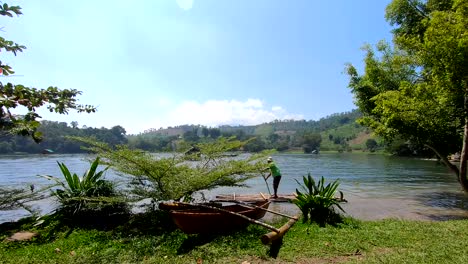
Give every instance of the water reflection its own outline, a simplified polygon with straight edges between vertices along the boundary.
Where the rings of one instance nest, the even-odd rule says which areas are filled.
[[[432,192],[428,192],[419,194],[415,196],[416,200],[422,204],[426,206],[438,208],[457,209],[463,209],[468,210],[468,196],[462,192],[443,192],[436,191]]]

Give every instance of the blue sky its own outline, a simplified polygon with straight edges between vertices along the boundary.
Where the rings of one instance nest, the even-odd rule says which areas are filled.
[[[41,88],[52,86],[77,89],[83,92],[79,99],[80,103],[97,105],[99,112],[92,114],[71,114],[63,116],[40,111],[44,119],[65,122],[77,121],[79,126],[106,127],[121,125],[131,134],[142,132],[147,129],[186,124],[219,125],[252,125],[279,119],[294,119],[317,120],[325,116],[354,109],[353,98],[347,85],[348,78],[344,71],[344,64],[350,62],[361,69],[364,54],[360,48],[366,43],[374,44],[383,39],[391,40],[390,27],[384,18],[385,8],[390,1],[376,0],[347,0],[325,1],[303,0],[195,0],[76,1],[42,0],[38,1],[15,1],[8,4],[19,4],[23,9],[24,16],[12,18],[1,17],[2,37],[26,45],[27,49],[16,57],[2,53],[2,61],[7,62],[20,76],[1,80]]]

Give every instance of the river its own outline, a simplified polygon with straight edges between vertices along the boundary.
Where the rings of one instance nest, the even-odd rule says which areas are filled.
[[[278,154],[273,156],[283,175],[279,190],[280,194],[291,194],[298,186],[296,180],[302,182],[302,176],[310,174],[317,179],[322,176],[328,181],[340,180],[340,188],[348,202],[341,205],[347,214],[360,219],[367,220],[383,219],[388,218],[430,220],[463,219],[468,218],[468,195],[464,194],[454,175],[447,168],[433,160],[426,160],[357,153],[326,153],[317,155],[295,154]],[[80,176],[89,166],[89,162],[85,160],[87,155],[54,155],[0,156],[0,186],[24,187],[32,183],[37,187],[51,182],[36,176],[41,174],[59,176],[61,175],[57,162],[64,162],[72,172],[77,172]],[[261,176],[248,181],[249,188],[221,188],[207,193],[207,198],[213,198],[217,194],[238,194],[268,192],[265,182]],[[0,222],[16,220],[28,214],[22,210],[0,211]],[[53,209],[55,205],[48,200],[34,204],[43,212],[47,212]],[[275,203],[271,208],[283,211],[297,211],[293,205]],[[110,170],[105,177],[112,178],[118,177]]]

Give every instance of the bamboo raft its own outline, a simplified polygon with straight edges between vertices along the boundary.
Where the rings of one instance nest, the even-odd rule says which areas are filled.
[[[240,201],[245,202],[260,201],[264,200],[267,195],[261,194],[261,196],[258,194],[237,194],[233,193],[235,194],[220,194],[216,196],[216,200],[221,202],[224,201]],[[280,194],[279,193],[278,198],[267,198],[272,202],[277,203],[292,202],[292,200],[296,198],[296,193],[291,193],[293,194]],[[340,192],[340,196],[335,198],[337,200],[340,202],[347,202],[342,192]]]
[[[235,194],[221,194],[216,196],[216,200],[221,202],[224,201],[238,201],[245,202],[260,201],[264,200],[264,198],[258,194],[237,194],[233,193]],[[295,194],[280,194],[279,193],[278,198],[273,198],[269,197],[268,199],[272,202],[290,202],[295,198]],[[264,195],[267,196],[269,195]]]

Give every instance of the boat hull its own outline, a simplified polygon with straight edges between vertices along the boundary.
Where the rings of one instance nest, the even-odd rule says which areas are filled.
[[[172,210],[169,212],[174,222],[184,233],[191,234],[202,234],[221,233],[246,227],[250,222],[242,217],[213,209],[203,208],[199,208],[188,209]],[[221,209],[240,214],[251,219],[257,220],[261,218],[265,215],[266,211],[258,208],[250,208],[237,204],[234,205],[224,206]],[[258,206],[264,209],[269,208],[270,201],[253,202],[252,205]]]

